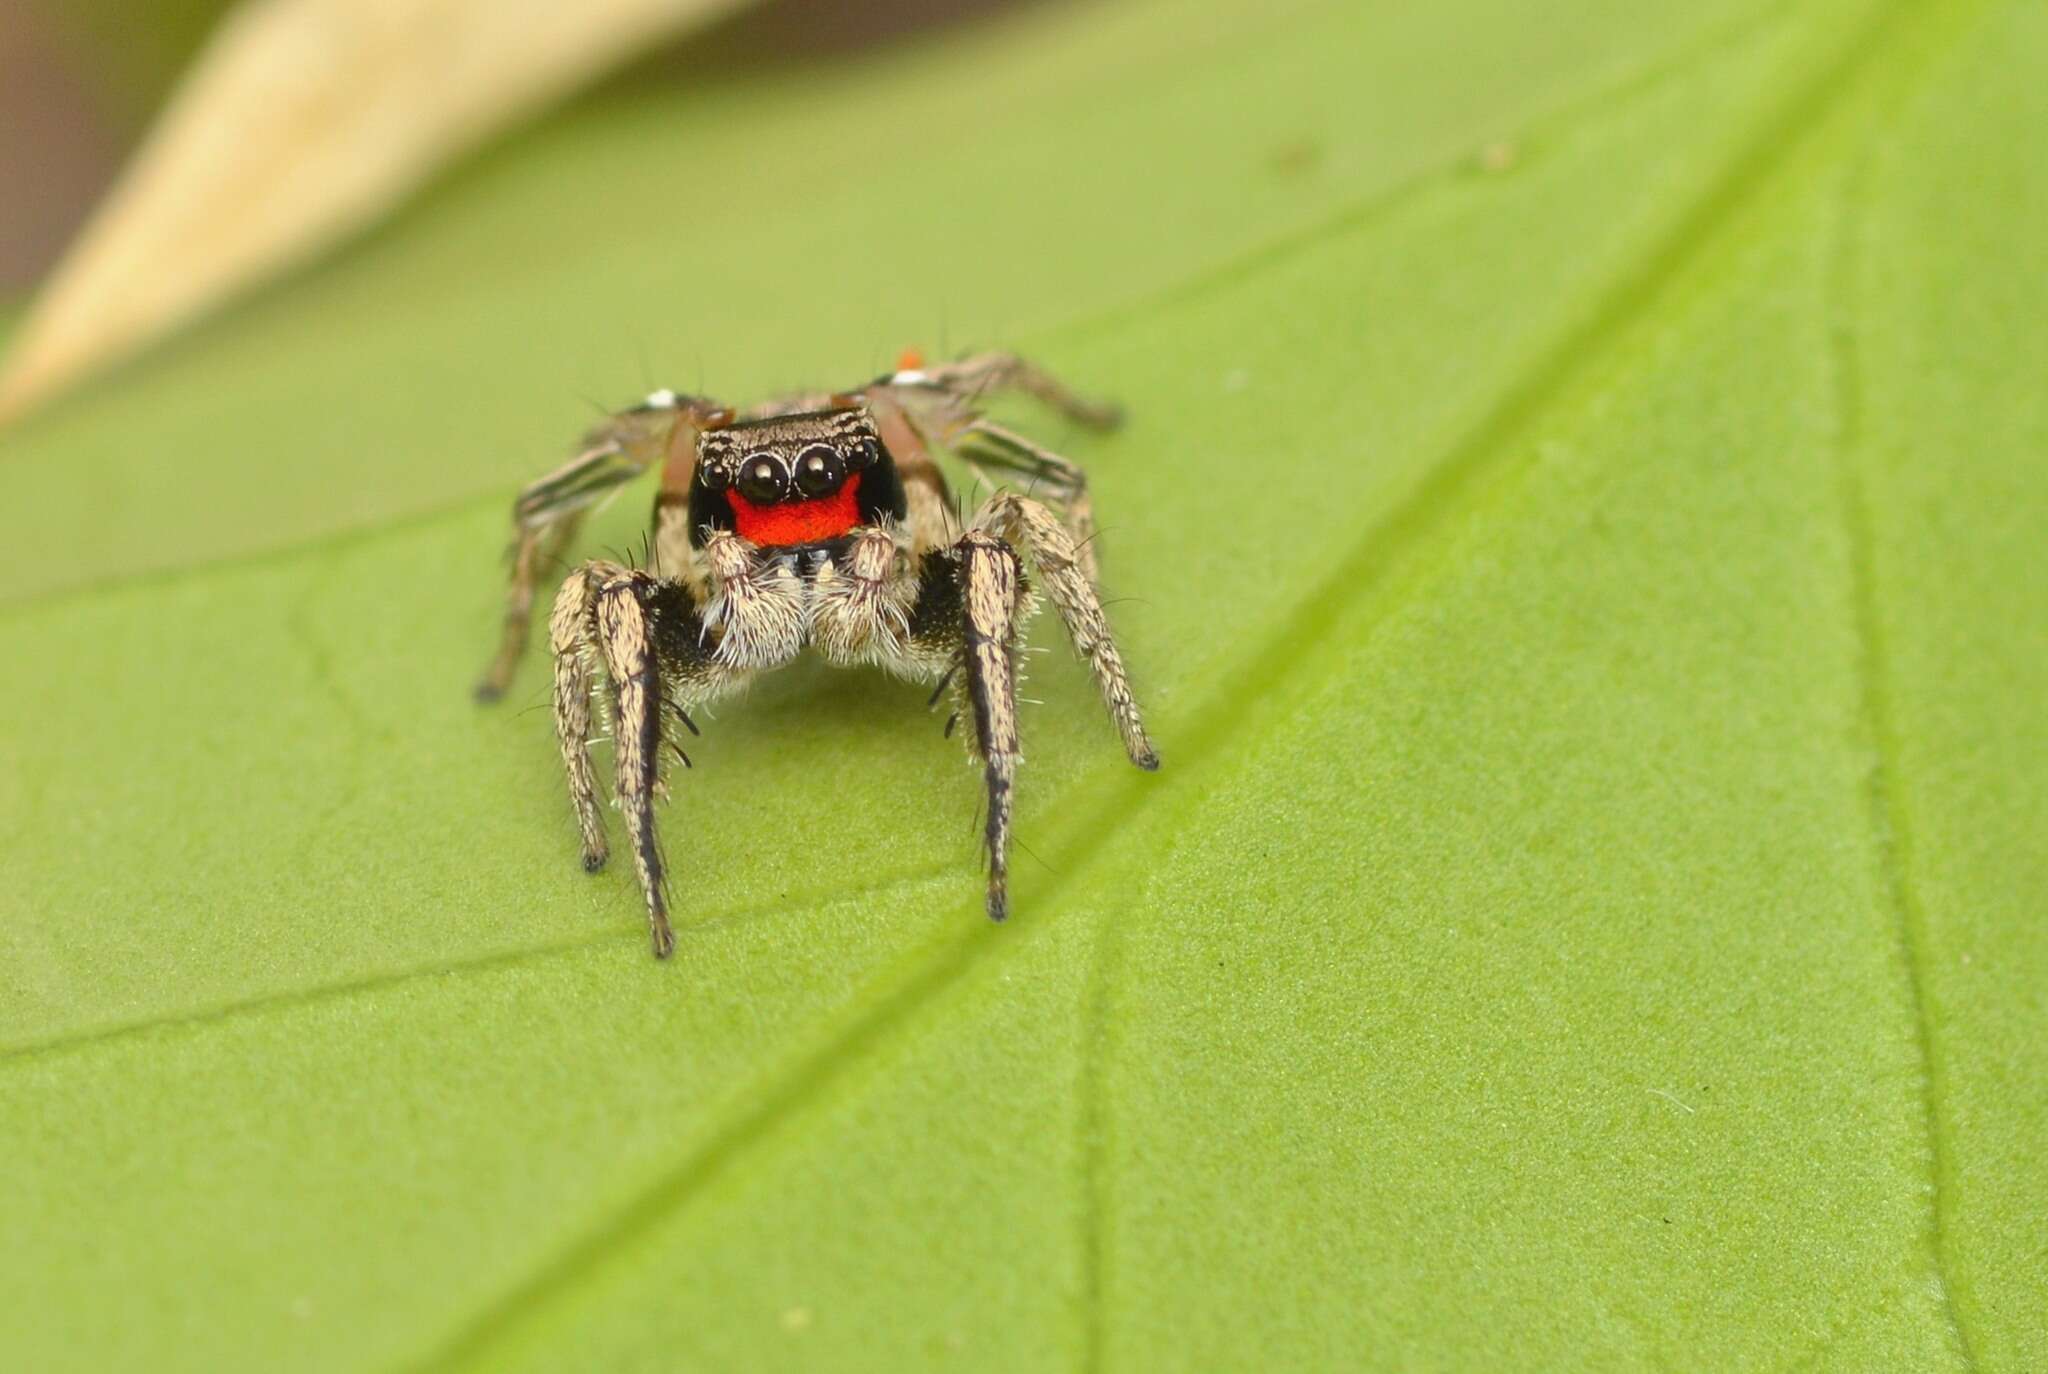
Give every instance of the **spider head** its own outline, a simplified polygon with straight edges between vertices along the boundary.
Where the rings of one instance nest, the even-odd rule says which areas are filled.
[[[735,423],[701,433],[690,497],[690,521],[692,541],[700,545],[707,529],[729,529],[763,548],[821,543],[844,536],[855,527],[906,515],[906,500],[892,460],[868,412],[860,405]]]

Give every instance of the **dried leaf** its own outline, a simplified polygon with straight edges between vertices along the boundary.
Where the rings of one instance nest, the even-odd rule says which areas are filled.
[[[233,13],[204,52],[135,161],[57,269],[0,371],[0,423],[13,418],[67,384],[178,326],[252,283],[306,258],[383,213],[446,161],[660,37],[738,7],[740,0],[590,0],[571,6],[536,0],[256,0]]]

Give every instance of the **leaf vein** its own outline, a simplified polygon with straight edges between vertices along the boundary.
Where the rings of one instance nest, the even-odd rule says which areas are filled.
[[[645,923],[637,921],[551,942],[493,952],[472,958],[434,961],[308,987],[282,989],[236,1001],[70,1032],[0,1048],[0,1071],[10,1065],[88,1049],[157,1032],[179,1030],[199,1031],[357,995],[370,994],[426,979],[464,980],[558,957],[626,938],[645,943]],[[770,905],[691,922],[683,934],[739,924],[768,914],[816,906],[832,900],[884,892],[926,881],[950,870],[950,865],[912,870],[853,887],[841,885],[806,898],[779,899]]]
[[[1891,657],[1883,632],[1877,572],[1875,517],[1861,460],[1868,451],[1864,368],[1857,337],[1857,288],[1864,260],[1857,231],[1864,222],[1874,159],[1868,147],[1849,167],[1836,194],[1829,332],[1836,426],[1833,456],[1848,565],[1850,609],[1857,661],[1857,726],[1870,758],[1863,785],[1877,881],[1905,966],[1905,992],[1919,1067],[1919,1104],[1929,1176],[1925,1249],[1949,1333],[1966,1370],[1980,1367],[1959,1302],[1949,1252],[1947,1213],[1955,1187],[1955,1160],[1944,1134],[1942,1102],[1947,1074],[1938,1036],[1939,1012],[1927,967],[1931,942],[1928,915],[1913,883],[1911,835],[1901,773],[1898,728],[1889,682]]]

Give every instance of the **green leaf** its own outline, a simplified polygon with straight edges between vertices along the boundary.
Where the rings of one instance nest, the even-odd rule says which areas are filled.
[[[1046,8],[857,61],[791,60],[709,83],[646,75],[492,155],[372,240],[5,440],[0,669],[0,1214],[9,1220],[0,1362],[16,1368],[2037,1368],[2047,1362],[2048,1012],[2048,720],[2047,393],[2047,11],[2034,4],[1708,4],[1671,16],[1626,6],[1201,4]],[[948,345],[1011,343],[1127,403],[1135,423],[1104,441],[1019,413],[1093,471],[1113,610],[1166,760],[1156,777],[1128,770],[1078,671],[1054,653],[1033,674],[1015,913],[1000,929],[978,917],[973,780],[911,686],[799,668],[718,713],[663,817],[682,929],[672,964],[650,961],[630,873],[581,874],[533,664],[504,711],[472,708],[465,689],[489,648],[505,500],[587,413],[661,380],[731,395],[862,374],[942,332]],[[608,510],[591,546],[636,538],[639,501]]]

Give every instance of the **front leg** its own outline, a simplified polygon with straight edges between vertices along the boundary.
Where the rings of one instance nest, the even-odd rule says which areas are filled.
[[[659,784],[662,741],[662,680],[644,601],[652,581],[641,574],[615,580],[599,592],[596,607],[598,633],[614,695],[615,789],[647,907],[655,957],[666,958],[675,946],[668,915],[665,870],[654,822],[654,795]]]
[[[971,530],[955,547],[959,554],[961,662],[974,723],[975,750],[983,762],[987,795],[985,841],[989,870],[986,909],[992,920],[1002,921],[1008,914],[1007,859],[1011,831],[1016,773],[1021,758],[1016,705],[1016,658],[1024,587],[1019,557],[1009,545],[991,534]]]
[[[598,656],[595,605],[596,589],[627,573],[612,563],[594,562],[572,572],[559,589],[549,620],[554,679],[553,706],[558,745],[581,837],[582,861],[585,871],[595,873],[605,865],[609,852],[602,815],[597,803],[595,779],[588,753],[594,721],[593,669]]]
[[[555,715],[562,756],[582,836],[584,867],[593,873],[605,863],[607,846],[588,753],[592,720],[593,667],[600,664],[610,685],[616,800],[623,817],[646,904],[654,954],[667,958],[675,944],[668,914],[665,865],[658,841],[653,806],[660,789],[664,748],[679,753],[665,736],[668,715],[690,729],[684,706],[716,693],[718,670],[704,650],[704,634],[695,599],[685,585],[607,563],[592,563],[571,576],[559,594],[550,624],[556,671]]]

